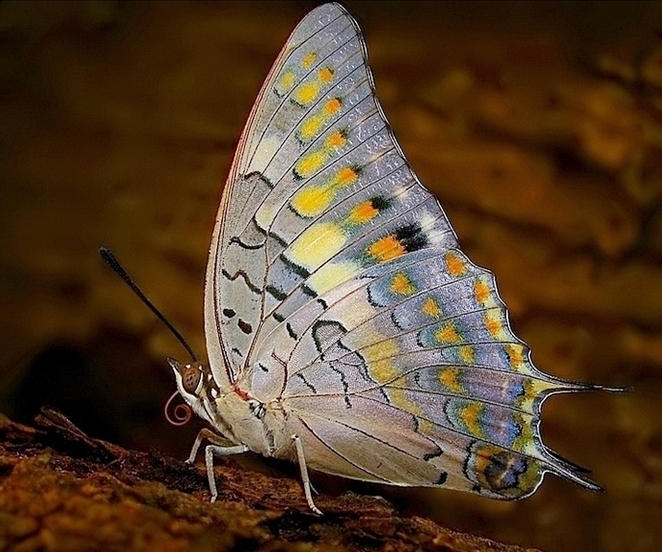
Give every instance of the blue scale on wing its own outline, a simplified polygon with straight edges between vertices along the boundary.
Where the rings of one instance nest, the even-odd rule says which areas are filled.
[[[400,169],[382,179],[368,180],[371,176],[368,166],[362,174],[361,181],[367,183],[364,188],[357,187],[354,193],[335,204],[335,208],[327,211],[306,227],[274,261],[269,273],[269,282],[274,295],[281,300],[283,304],[272,304],[283,318],[300,306],[302,300],[310,300],[311,292],[322,293],[319,282],[325,272],[320,272],[310,280],[310,276],[317,271],[325,271],[328,276],[333,272],[340,278],[349,279],[365,270],[367,259],[356,259],[346,266],[344,271],[338,269],[338,254],[350,247],[352,243],[374,231],[375,227],[386,220],[393,218],[393,214],[420,206],[431,197],[411,180],[405,180],[407,173]],[[396,196],[386,185],[397,184],[402,186]],[[327,280],[327,285],[343,283],[342,280]],[[297,287],[301,288],[298,298],[293,293]],[[273,309],[267,308],[267,314]]]
[[[351,40],[342,46],[330,45],[336,52],[329,58],[322,52],[315,58],[320,60],[299,85],[286,94],[269,130],[256,154],[256,161],[249,168],[260,172],[269,181],[273,183],[273,189],[263,202],[257,215],[258,222],[265,230],[269,230],[275,214],[286,204],[291,196],[316,170],[324,161],[333,155],[333,145],[326,142],[330,130],[352,129],[374,111],[374,103],[371,99],[371,92],[365,71],[361,71],[362,58],[357,40]],[[312,99],[308,105],[301,105],[296,99],[297,93],[308,89]],[[320,74],[325,77],[320,81]]]
[[[338,36],[352,37],[352,26],[342,14],[338,13],[330,16],[335,19],[326,24],[319,22],[313,25],[298,27],[279,56],[266,80],[253,108],[240,143],[241,147],[235,156],[237,163],[235,168],[237,174],[248,174],[255,171],[262,171],[276,151],[273,140],[287,135],[293,123],[283,115],[302,117],[305,112],[301,109],[297,111],[291,110],[294,103],[291,98],[295,90],[300,89],[301,83],[309,82],[320,68],[320,60],[328,57],[330,53],[342,47],[342,43],[337,40]]]
[[[453,397],[441,392],[420,391],[415,388],[405,388],[398,385],[387,385],[386,390],[388,395],[395,388],[402,395],[403,399],[409,401],[419,409],[421,418],[433,422],[425,433],[434,436],[434,427],[439,426],[454,430],[467,436],[518,452],[543,459],[542,453],[538,450],[534,436],[538,416],[520,411],[507,406],[488,403],[474,398]]]
[[[368,258],[362,250],[356,259],[349,259],[352,255],[349,249],[352,242],[371,232],[385,219],[392,221],[394,213],[420,208],[427,202],[430,211],[438,210],[435,200],[416,181],[410,170],[389,151],[388,155],[394,158],[388,162],[395,168],[385,174],[375,169],[377,165],[367,164],[361,174],[362,188],[357,188],[354,194],[343,199],[320,217],[309,227],[310,231],[300,234],[274,262],[269,272],[265,316],[274,315],[271,319],[267,318],[261,336],[266,336],[277,324],[296,311],[325,289],[357,277],[377,260]],[[444,216],[434,219],[434,227],[429,232],[443,233],[448,241],[454,242],[454,236]],[[338,253],[344,250],[345,261],[338,261]]]
[[[432,351],[414,351],[399,355],[394,361],[403,371],[402,375],[389,384],[393,386],[420,390],[441,395],[467,397],[480,401],[507,406],[525,412],[534,413],[544,398],[558,388],[556,383],[552,381],[534,379],[527,375],[500,372],[485,364],[447,363]]]
[[[385,157],[394,147],[385,129],[385,124],[375,109],[372,98],[366,98],[355,110],[365,106],[364,113],[357,115],[357,120],[350,123],[348,116],[347,126],[334,125],[325,131],[290,167],[282,179],[287,185],[277,186],[256,214],[258,225],[278,238],[284,245],[292,241],[319,217],[345,198],[378,179],[375,173],[384,162],[397,163],[397,155],[390,160]],[[348,115],[355,114],[353,109]]]

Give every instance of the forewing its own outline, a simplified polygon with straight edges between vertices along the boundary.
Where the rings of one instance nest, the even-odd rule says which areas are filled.
[[[263,360],[257,352],[279,326],[286,331],[285,318],[324,291],[354,280],[366,269],[401,254],[433,245],[443,248],[455,246],[455,236],[434,197],[420,185],[404,159],[376,99],[372,77],[367,64],[364,41],[354,20],[338,4],[326,4],[309,13],[292,33],[263,86],[244,130],[222,200],[210,253],[205,294],[206,330],[210,361],[218,381],[248,380],[246,384],[259,395],[281,392],[285,375],[282,363],[270,353]],[[291,334],[284,345],[293,346]],[[222,359],[226,369],[215,359]]]

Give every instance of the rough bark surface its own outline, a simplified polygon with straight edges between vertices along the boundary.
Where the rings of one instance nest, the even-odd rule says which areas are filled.
[[[319,497],[318,503],[326,515],[319,517],[308,511],[299,483],[290,477],[276,478],[241,468],[231,459],[219,463],[216,473],[219,483],[219,499],[211,505],[202,469],[160,454],[131,451],[86,435],[59,412],[43,409],[32,428],[0,417],[0,549],[13,551],[144,550],[178,551],[183,550],[295,550],[299,551],[354,550],[476,552],[517,552],[523,549],[448,530],[420,517],[401,517],[385,500],[347,493],[337,498]]]

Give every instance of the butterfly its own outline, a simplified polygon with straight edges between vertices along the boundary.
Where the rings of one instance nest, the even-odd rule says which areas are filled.
[[[250,452],[298,462],[308,506],[320,514],[312,498],[308,468],[357,480],[396,485],[457,489],[499,499],[517,499],[532,494],[549,472],[594,490],[600,489],[577,466],[561,458],[543,443],[539,428],[542,402],[552,394],[599,388],[552,377],[533,366],[528,347],[513,334],[492,273],[473,264],[459,247],[457,237],[435,196],[421,184],[397,142],[377,98],[363,37],[356,22],[340,4],[329,3],[312,10],[292,32],[266,79],[243,131],[223,193],[211,242],[204,297],[205,329],[209,364],[170,361],[181,397],[212,428],[200,431],[188,460],[193,462],[203,441],[212,502],[218,496],[213,471],[213,457]]]

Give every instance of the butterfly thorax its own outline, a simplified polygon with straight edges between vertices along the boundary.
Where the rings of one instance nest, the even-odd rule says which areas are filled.
[[[246,445],[250,449],[265,456],[280,456],[279,451],[289,446],[290,441],[285,438],[285,414],[280,405],[280,401],[274,400],[266,404],[252,397],[238,387],[231,392],[219,396],[215,401],[213,406],[216,410],[214,419],[211,423],[220,431],[227,431],[228,427],[236,442]]]
[[[280,451],[288,448],[289,442],[284,436],[285,415],[278,399],[262,402],[246,391],[236,382],[230,386],[219,386],[209,366],[199,362],[183,365],[172,359],[168,360],[175,374],[178,389],[181,395],[194,412],[214,427],[220,435],[235,443],[245,445],[255,452],[268,456],[281,455]]]

